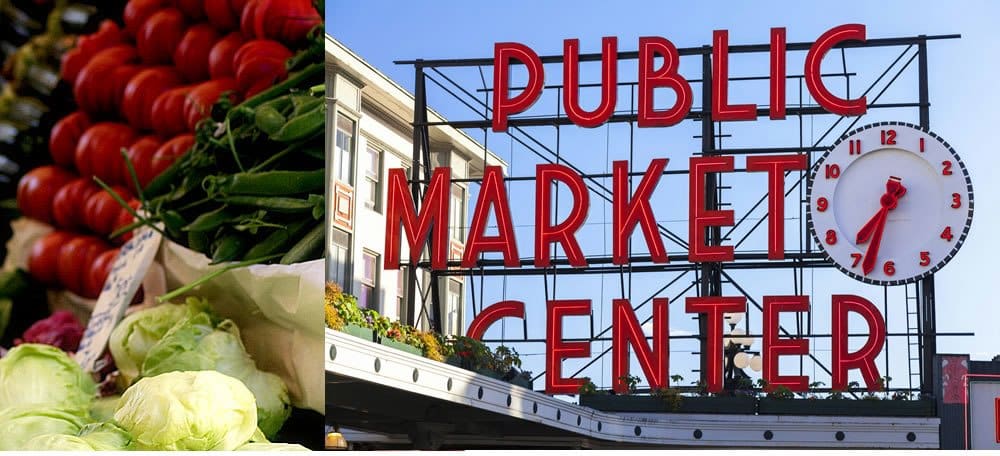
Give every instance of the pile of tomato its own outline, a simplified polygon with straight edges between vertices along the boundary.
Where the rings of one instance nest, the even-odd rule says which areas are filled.
[[[62,57],[61,77],[72,86],[77,110],[59,121],[50,132],[49,149],[53,164],[30,170],[18,184],[17,203],[23,215],[54,226],[56,230],[35,242],[29,254],[29,272],[38,280],[52,287],[62,287],[84,298],[97,298],[120,245],[130,237],[127,233],[111,238],[112,234],[134,223],[132,212],[140,206],[139,191],[194,146],[198,124],[211,115],[212,106],[224,96],[235,104],[287,78],[286,63],[293,51],[322,20],[309,0],[132,0],[127,3],[121,22],[106,20],[95,33],[78,38],[77,46]]]

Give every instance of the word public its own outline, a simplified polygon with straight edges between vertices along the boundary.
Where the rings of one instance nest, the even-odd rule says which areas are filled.
[[[418,211],[404,169],[388,169],[384,263],[386,269],[399,269],[402,239],[405,231],[411,264],[418,264],[429,242],[430,269],[448,269],[451,168],[439,167],[433,170]],[[551,246],[558,243],[572,267],[587,267],[587,259],[575,237],[589,211],[589,195],[582,175],[561,164],[540,164],[535,167],[534,268],[552,267]],[[875,359],[884,347],[886,328],[884,318],[870,301],[855,295],[832,295],[832,388],[846,389],[849,370],[859,369],[869,389],[879,388],[879,374]],[[667,127],[682,121],[690,111],[693,97],[690,85],[678,71],[680,54],[670,41],[661,37],[643,37],[638,40],[638,127]],[[630,264],[629,240],[636,228],[642,231],[652,263],[669,263],[650,199],[669,161],[665,157],[651,160],[639,184],[631,189],[628,161],[613,161],[612,190],[612,264]],[[652,346],[648,342],[628,300],[613,300],[613,387],[620,392],[627,389],[622,377],[628,373],[630,349],[635,354],[651,388],[668,387],[669,334],[667,298],[654,298]],[[522,268],[502,168],[488,165],[485,169],[459,266],[473,269],[484,252],[498,252],[507,268]],[[526,111],[538,99],[545,85],[542,59],[528,47],[518,43],[496,43],[494,61],[493,131],[506,131],[513,115]],[[734,225],[734,210],[707,209],[705,181],[710,174],[734,172],[734,156],[689,157],[688,261],[693,263],[734,261],[733,245],[706,245],[706,228]],[[567,117],[580,127],[595,127],[608,121],[616,109],[618,40],[608,36],[602,40],[600,105],[590,112],[579,106],[579,41],[564,40],[562,101]],[[763,300],[763,377],[771,388],[786,387],[793,391],[806,391],[809,377],[779,375],[778,357],[809,354],[809,339],[779,336],[778,315],[785,312],[809,312],[808,296],[765,296]],[[562,340],[563,317],[591,314],[590,299],[551,300],[546,303],[546,392],[550,394],[575,394],[586,379],[562,378],[563,359],[590,357],[590,342],[571,342]],[[831,28],[809,47],[803,71],[809,92],[822,108],[837,115],[860,115],[866,111],[866,98],[842,99],[830,93],[819,76],[823,55],[845,41],[865,41],[865,25],[849,24]],[[768,260],[784,260],[784,173],[807,168],[807,157],[802,154],[748,156],[745,171],[766,174],[768,190]],[[705,296],[685,298],[685,312],[704,315],[707,321],[704,380],[710,392],[722,391],[723,314],[746,312],[746,297]],[[728,104],[728,31],[722,30],[713,32],[711,110],[713,121],[755,120],[759,114],[756,104]],[[771,119],[785,118],[785,28],[772,28],[770,48],[770,96],[768,114]],[[471,324],[467,335],[479,339],[493,322],[505,317],[525,318],[524,302],[503,300],[484,309]],[[848,314],[859,314],[869,325],[868,341],[857,351],[848,351]],[[559,184],[570,191],[572,202],[565,220],[553,222],[553,184]],[[527,67],[527,82],[520,94],[510,97],[510,67],[516,63]],[[670,89],[677,95],[673,106],[664,110],[654,110],[653,93],[656,88]],[[496,234],[486,234],[491,213],[496,224]]]

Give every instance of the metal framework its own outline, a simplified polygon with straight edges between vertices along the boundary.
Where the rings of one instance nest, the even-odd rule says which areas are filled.
[[[690,283],[673,300],[695,289],[700,296],[722,295],[724,283],[747,296],[749,304],[761,310],[763,306],[734,279],[730,271],[771,269],[792,270],[796,292],[805,290],[805,271],[833,265],[812,242],[805,220],[805,188],[808,170],[786,173],[786,197],[798,194],[799,246],[781,261],[767,261],[767,255],[739,250],[751,234],[762,225],[767,216],[754,220],[750,216],[768,200],[766,192],[731,228],[709,227],[707,241],[714,246],[730,240],[739,227],[753,223],[744,237],[735,240],[735,262],[688,264],[686,254],[671,254],[669,264],[653,264],[649,256],[633,255],[630,266],[614,266],[608,256],[588,256],[589,267],[571,268],[564,259],[554,258],[552,268],[536,269],[524,258],[521,269],[505,269],[501,260],[480,260],[477,269],[460,269],[457,261],[449,262],[449,270],[430,272],[431,281],[422,285],[423,295],[431,294],[431,325],[440,332],[443,317],[437,279],[447,276],[465,276],[480,279],[480,302],[485,278],[528,275],[543,276],[547,295],[555,293],[556,278],[563,275],[590,274],[617,274],[620,278],[622,296],[631,292],[632,275],[648,272],[677,273],[671,281],[634,307],[638,310],[675,283]],[[415,203],[419,205],[431,172],[429,128],[436,126],[480,130],[486,139],[490,123],[489,89],[483,76],[482,87],[470,90],[445,73],[450,69],[493,67],[493,58],[399,61],[395,63],[414,66],[415,92],[411,187]],[[690,84],[701,84],[701,107],[694,106],[685,121],[700,122],[700,150],[690,152],[704,156],[805,153],[811,170],[818,154],[823,152],[841,135],[851,130],[865,116],[850,118],[833,115],[819,107],[803,103],[802,74],[789,74],[786,78],[799,84],[799,103],[787,105],[787,119],[798,119],[799,145],[788,147],[723,147],[722,140],[732,138],[723,132],[724,123],[711,121],[712,47],[678,48],[680,56],[701,56],[701,79],[689,79]],[[843,79],[850,97],[853,73],[848,71],[846,48],[901,48],[899,54],[861,94],[869,97],[868,111],[892,108],[916,108],[920,127],[930,128],[927,48],[929,40],[958,39],[959,35],[920,36],[887,38],[840,44],[841,71],[822,75]],[[906,338],[910,387],[888,389],[932,394],[932,365],[938,335],[968,335],[963,333],[944,334],[936,332],[934,280],[932,276],[905,287],[906,332],[889,332],[889,338]],[[610,202],[611,190],[601,182],[610,174],[586,174],[560,151],[560,129],[572,124],[557,105],[554,115],[511,117],[506,135],[541,161],[566,165],[581,173],[592,195]],[[428,82],[476,115],[473,119],[428,123],[427,104]],[[917,92],[915,101],[890,103],[879,100],[915,60],[917,65]],[[629,87],[633,99],[629,112],[616,111],[609,123],[629,123],[630,160],[634,153],[636,82],[619,82],[619,87]],[[706,177],[706,199],[709,209],[724,208],[723,192],[729,190],[719,173]],[[805,142],[804,121],[816,116],[836,116],[832,125],[812,144]],[[812,324],[799,318],[794,329],[779,328],[783,334],[811,338],[830,338],[830,334],[807,333],[802,329]],[[729,54],[769,53],[769,44],[730,45]],[[686,238],[659,224],[660,236],[680,249],[688,249]],[[555,128],[555,146],[546,143],[528,132],[530,128]],[[428,260],[409,268],[409,290],[417,290],[417,268],[430,269]],[[407,301],[409,324],[420,314],[415,307],[415,293],[409,293]],[[699,320],[699,336],[671,336],[671,339],[698,338],[704,351],[705,321]],[[787,52],[807,51],[812,42],[787,43]],[[595,334],[592,321],[590,340],[607,340],[610,326]],[[638,52],[618,52],[619,61],[638,59]],[[580,62],[600,61],[601,54],[580,54]],[[562,63],[562,56],[541,56],[543,64]],[[610,352],[610,348],[594,356],[576,375]],[[534,176],[508,176],[506,182],[533,180]],[[523,342],[544,342],[544,339],[530,339],[525,321]],[[663,175],[685,175],[689,171],[670,169]],[[888,288],[882,306],[888,323]],[[749,76],[730,80],[764,80],[767,76]],[[812,353],[808,355],[821,368],[830,372]],[[476,291],[472,290],[472,309],[476,312]],[[767,116],[767,109],[758,109],[758,116]],[[560,85],[548,85],[547,89],[563,90]],[[890,361],[886,342],[886,371]],[[634,172],[629,176],[640,176],[644,173]]]

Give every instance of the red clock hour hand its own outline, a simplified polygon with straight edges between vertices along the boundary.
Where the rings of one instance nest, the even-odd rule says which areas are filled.
[[[880,209],[857,233],[856,244],[862,244],[870,240],[862,265],[863,274],[867,275],[874,269],[888,213],[898,205],[898,199],[905,195],[906,189],[901,182],[901,178],[891,176],[886,183],[886,192],[880,198]]]

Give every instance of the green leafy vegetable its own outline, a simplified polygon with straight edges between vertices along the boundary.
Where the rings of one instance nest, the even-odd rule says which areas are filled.
[[[188,372],[172,372],[141,379],[124,393],[118,409],[115,413],[115,421],[135,438],[133,448],[137,450],[234,450],[250,440],[256,429],[257,417],[254,396],[241,381],[214,371],[192,371]]]
[[[84,419],[72,412],[57,409],[41,408],[35,405],[6,408],[0,411],[0,451],[15,450],[21,449],[31,439],[49,434],[58,434],[75,435],[84,424]]]
[[[0,359],[0,408],[19,406],[28,406],[57,408],[85,416],[95,395],[96,386],[89,374],[85,373],[79,365],[65,353],[56,347],[39,344],[23,344],[14,348],[4,357]]]

